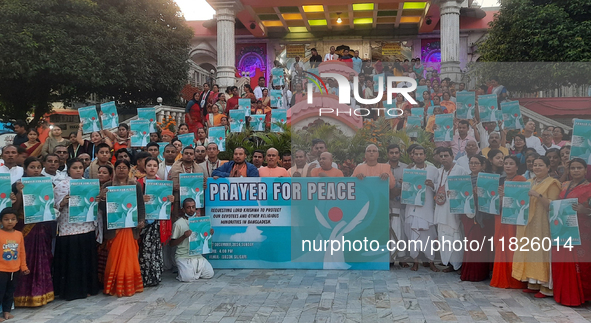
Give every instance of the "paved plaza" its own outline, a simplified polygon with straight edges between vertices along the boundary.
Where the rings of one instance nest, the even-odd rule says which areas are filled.
[[[131,297],[120,298],[101,295],[69,302],[57,300],[41,308],[14,310],[17,321],[32,323],[41,322],[236,322],[474,322],[591,322],[591,307],[571,308],[558,305],[551,298],[537,299],[518,290],[505,290],[488,287],[488,282],[462,282],[456,273],[433,273],[422,267],[416,272],[396,267],[388,271],[275,270],[217,270],[214,278],[193,283],[179,283],[170,272],[164,274],[163,282],[158,287],[146,288],[144,292]]]

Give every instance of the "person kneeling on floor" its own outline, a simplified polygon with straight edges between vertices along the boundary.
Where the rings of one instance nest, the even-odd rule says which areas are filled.
[[[189,238],[192,233],[189,227],[189,218],[196,215],[196,208],[195,199],[188,198],[183,201],[182,208],[182,213],[173,225],[172,231],[173,231],[170,243],[171,246],[177,246],[175,258],[178,269],[178,274],[177,278],[179,281],[186,282],[196,281],[200,278],[208,279],[214,277],[214,272],[211,265],[201,254],[193,255],[189,255],[190,247]]]

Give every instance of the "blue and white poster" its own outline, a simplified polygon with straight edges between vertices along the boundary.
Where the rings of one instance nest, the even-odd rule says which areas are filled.
[[[220,178],[216,180],[209,178],[207,182],[208,186],[205,196],[205,214],[211,217],[211,224],[215,231],[213,236],[212,253],[207,257],[214,268],[299,268],[292,264],[289,250],[290,240],[292,208],[291,203],[291,178],[258,178]]]
[[[119,124],[118,112],[114,101],[104,103],[100,105],[101,113],[102,125],[104,129],[108,129],[117,128]]]
[[[414,116],[418,117],[422,119],[424,119],[424,108],[411,108],[411,116]]]
[[[211,253],[212,247],[212,238],[215,232],[213,228],[211,228],[211,216],[194,216],[188,218],[189,229],[192,231],[189,237],[189,255],[202,255]]]
[[[278,108],[282,109],[286,108],[283,105],[283,91],[281,90],[270,90],[269,97],[270,95],[270,106],[274,108]]]
[[[165,150],[165,147],[171,143],[165,142],[158,142],[159,150],[158,160],[163,161],[164,159],[163,155]]]
[[[230,121],[230,131],[234,133],[239,133],[243,131],[245,126],[246,114],[244,109],[234,109],[236,110],[231,110],[229,111]]]
[[[389,253],[386,246],[389,238],[389,209],[388,182],[375,177],[367,177],[362,180],[354,178],[292,178],[291,227],[291,257],[293,268],[371,270],[389,270]],[[361,245],[366,238],[367,248]],[[330,241],[324,249],[324,247],[326,240]]]
[[[435,116],[435,125],[436,127],[434,131],[434,142],[447,142],[452,141],[454,128],[453,124],[454,120],[454,114],[440,114]]]
[[[56,215],[54,207],[54,193],[52,181],[50,177],[24,177],[20,180],[24,186],[22,191],[22,195],[24,214],[24,223],[27,224],[56,220]]]
[[[418,102],[424,102],[423,93],[425,92],[429,92],[428,87],[426,86],[417,86],[416,91],[416,98]]]
[[[509,101],[505,102],[501,102],[501,107],[502,115],[504,123],[504,128],[508,130],[520,130],[524,128],[524,123],[522,117],[521,111],[520,110],[519,101]]]
[[[83,133],[86,134],[101,130],[98,114],[95,106],[91,106],[87,107],[83,107],[78,109],[80,119],[83,124]]]
[[[143,120],[145,120],[149,122],[149,133],[153,133],[157,132],[156,121],[157,123],[156,114],[156,109],[154,108],[139,108],[137,109],[138,119]]]
[[[10,198],[10,194],[12,193],[11,187],[11,181],[10,174],[8,173],[0,173],[0,211],[8,207],[12,207],[12,202]]]
[[[275,109],[271,111],[271,132],[279,132],[279,133],[283,132],[283,127],[287,122],[287,115],[286,117],[287,110],[281,109],[283,110]]]
[[[98,213],[98,202],[97,198],[100,192],[100,184],[98,179],[70,179],[70,197],[68,201],[69,211],[69,223],[80,223],[96,221]]]
[[[486,95],[478,95],[478,101],[480,122],[495,122],[499,121],[497,113],[498,109],[497,100],[497,94],[490,94]]]
[[[273,68],[272,71],[272,78],[273,76],[272,85],[275,86],[283,86],[284,84],[284,69],[282,68]]]
[[[462,91],[456,93],[456,119],[473,119],[475,115],[475,92]]]
[[[251,100],[252,99],[241,99],[237,100],[239,101],[238,105],[239,105],[237,109],[242,109],[245,111],[245,115],[250,117],[252,105]]]
[[[186,134],[182,134],[177,136],[177,138],[181,141],[182,145],[183,148],[194,145],[194,141],[195,137],[194,133],[188,133]]]
[[[149,121],[145,120],[130,120],[130,131],[132,132],[131,139],[131,147],[144,147],[148,144],[150,135],[149,128]]]
[[[224,126],[220,126],[222,127],[213,127],[209,128],[208,132],[209,138],[208,136],[208,141],[211,143],[216,143],[218,147],[218,149],[222,152],[224,152],[226,147],[226,130]]]
[[[573,125],[573,129],[571,145],[570,159],[577,157],[583,159],[589,164],[591,164],[591,120],[574,119]]]

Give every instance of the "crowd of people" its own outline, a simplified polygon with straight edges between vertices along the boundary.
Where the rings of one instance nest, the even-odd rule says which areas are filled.
[[[53,126],[47,138],[42,142],[37,131],[20,121],[15,122],[15,142],[3,148],[0,173],[10,173],[13,207],[4,209],[0,215],[3,226],[0,236],[1,242],[15,241],[20,258],[0,261],[0,292],[4,291],[3,310],[5,320],[11,317],[9,303],[19,307],[41,306],[59,297],[69,301],[95,295],[101,290],[108,295],[131,296],[147,287],[159,285],[164,270],[175,270],[179,281],[189,281],[213,277],[214,269],[203,255],[189,256],[189,217],[205,215],[192,199],[179,200],[179,173],[203,173],[206,179],[225,177],[344,177],[323,139],[314,139],[308,149],[295,151],[294,155],[272,148],[251,154],[243,147],[234,148],[231,161],[220,160],[218,145],[207,140],[207,127],[228,125],[228,111],[237,107],[239,98],[250,98],[253,103],[252,114],[267,113],[265,78],[254,90],[248,87],[242,96],[234,86],[224,95],[215,84],[210,91],[208,84],[187,103],[186,123],[178,126],[175,134],[166,128],[150,135],[150,143],[140,149],[131,148],[129,126],[121,123],[115,133],[105,130],[91,133],[89,139],[84,139],[82,128],[65,139],[59,127]],[[481,281],[491,278],[491,286],[502,288],[519,288],[538,297],[553,296],[561,305],[578,306],[591,298],[591,237],[588,232],[591,222],[589,171],[586,161],[576,158],[570,160],[570,146],[563,128],[544,128],[538,138],[534,120],[526,121],[524,130],[508,139],[511,132],[503,129],[503,122],[480,122],[477,114],[472,120],[455,120],[453,140],[436,143],[432,160],[427,160],[428,150],[415,142],[407,147],[385,142],[388,156],[380,156],[378,146],[370,143],[365,149],[364,162],[356,167],[352,175],[360,179],[376,176],[389,181],[391,237],[393,241],[472,240],[494,237],[494,253],[491,245],[479,251],[443,251],[438,253],[428,248],[392,252],[390,262],[417,271],[421,262],[433,271],[441,271],[435,263],[437,258],[445,267],[444,272],[459,271],[462,280]],[[481,212],[459,215],[450,213],[447,180],[451,175],[471,175],[474,184],[481,171],[501,175],[499,191],[502,198],[505,181],[529,181],[533,185],[530,194],[530,220],[526,226],[501,224],[501,216]],[[415,107],[396,96],[396,105],[405,111],[420,106],[426,110],[422,126],[431,133],[435,124],[427,113],[429,107],[433,107],[433,113],[455,113],[455,93],[467,90],[463,83],[455,84],[448,79],[440,80],[435,72],[429,72],[427,78],[418,58],[414,63],[372,64],[370,72],[365,63],[356,64],[357,50],[350,59],[346,52],[338,58],[332,49],[324,58],[345,60],[366,74],[389,71],[410,75],[430,88],[423,95],[424,101]],[[554,249],[550,252],[511,252],[507,246],[511,237],[522,238],[549,237],[548,210],[550,201],[575,197],[580,201],[574,207],[577,212],[582,242],[574,250]],[[50,177],[54,185],[56,220],[25,225],[23,219],[22,177]],[[137,186],[138,228],[110,230],[106,222],[106,187],[132,185]],[[69,223],[68,204],[71,179],[99,179],[101,188],[98,219],[94,222]],[[146,184],[148,180],[173,180],[173,208],[171,220],[145,220]],[[427,170],[426,199],[423,206],[401,204],[402,173],[406,168]],[[507,98],[507,90],[494,79],[475,90],[476,94],[496,94],[500,103]],[[404,116],[391,120],[393,129],[404,130],[406,117],[411,113],[405,112]],[[195,134],[194,145],[184,147],[177,135]],[[374,88],[369,77],[364,86],[363,91]],[[411,159],[411,164],[404,164],[400,158],[405,154]],[[301,82],[296,82],[296,94],[304,88]],[[505,238],[504,252],[498,245],[501,237]],[[158,143],[166,142],[162,158]],[[297,63],[293,68],[294,74],[302,67]],[[315,55],[313,50],[313,62],[322,62]]]

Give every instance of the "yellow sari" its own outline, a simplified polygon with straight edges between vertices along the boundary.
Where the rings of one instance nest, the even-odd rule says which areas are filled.
[[[523,226],[517,226],[516,231],[516,235],[518,247],[514,254],[512,272],[512,277],[520,281],[528,282],[528,288],[534,290],[540,289],[543,294],[551,294],[551,290],[547,287],[550,280],[550,251],[546,251],[541,247],[537,251],[533,251],[531,243],[533,238],[539,238],[540,247],[544,238],[551,238],[548,214],[549,210],[542,205],[536,197],[530,197],[529,216],[527,225]],[[549,176],[537,185],[533,179],[528,180],[532,185],[532,189],[551,201],[558,199],[561,191],[561,185],[559,181]]]

